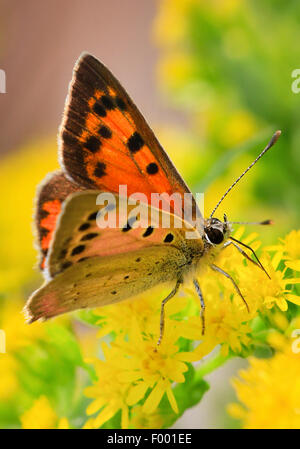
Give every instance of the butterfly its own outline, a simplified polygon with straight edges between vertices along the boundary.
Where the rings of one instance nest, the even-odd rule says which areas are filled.
[[[166,284],[170,285],[170,293],[162,302],[161,308],[159,345],[163,337],[164,325],[164,307],[185,282],[192,282],[200,301],[203,334],[205,327],[205,304],[197,276],[201,264],[209,264],[212,269],[228,277],[247,307],[246,302],[232,277],[213,264],[214,254],[231,243],[249,260],[259,266],[261,262],[251,259],[230,235],[231,227],[225,215],[223,221],[213,217],[214,212],[233,185],[221,199],[208,219],[204,219],[191,192],[179,174],[143,117],[124,89],[108,69],[92,55],[84,53],[76,63],[70,85],[62,123],[59,133],[59,156],[61,170],[47,176],[38,191],[35,220],[41,257],[40,267],[45,277],[45,284],[32,294],[24,308],[29,322],[49,318],[78,309],[98,307],[118,302],[138,295],[155,286]],[[97,200],[102,192],[109,192],[116,201],[111,206],[118,218],[115,227],[98,228],[98,218],[108,213],[108,205],[97,206]],[[145,201],[139,204],[139,213],[151,214],[151,222],[133,226],[138,219],[135,215],[135,205],[127,205],[127,197],[119,195],[120,185],[126,185],[128,196],[141,192]],[[190,195],[191,219],[185,220],[184,199],[186,194]],[[151,205],[152,193],[162,194],[162,200],[157,207]],[[268,145],[258,158],[274,144],[279,135],[275,133]],[[176,201],[167,200],[174,194],[178,195]],[[194,238],[187,238],[187,233],[192,230]],[[168,227],[160,225],[166,218]]]

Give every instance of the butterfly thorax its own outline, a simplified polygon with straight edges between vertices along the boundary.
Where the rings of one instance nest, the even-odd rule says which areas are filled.
[[[231,232],[231,228],[227,221],[223,222],[216,218],[210,218],[205,220],[204,225],[204,232],[205,240],[204,244],[207,251],[211,247],[222,244],[229,236]]]

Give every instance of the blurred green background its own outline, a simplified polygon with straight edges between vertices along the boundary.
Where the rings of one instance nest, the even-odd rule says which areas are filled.
[[[119,78],[147,119],[178,169],[194,192],[205,192],[206,216],[230,184],[260,152],[275,130],[282,129],[282,135],[275,147],[265,156],[230,195],[218,210],[219,218],[225,211],[231,220],[253,220],[274,219],[276,225],[258,230],[261,241],[270,242],[299,226],[300,178],[300,95],[292,92],[292,71],[300,67],[299,36],[300,5],[298,1],[268,0],[163,0],[151,3],[147,0],[111,1],[47,0],[43,1],[0,1],[2,14],[0,20],[0,69],[6,70],[7,94],[0,94],[0,134],[1,138],[0,185],[2,204],[0,211],[1,246],[0,251],[0,329],[7,315],[8,305],[16,304],[13,314],[19,318],[11,327],[13,345],[8,340],[7,347],[14,353],[27,338],[27,331],[21,327],[21,306],[31,291],[41,284],[41,276],[34,268],[36,253],[33,247],[32,225],[33,203],[36,186],[48,172],[58,167],[55,135],[61,116],[73,65],[82,51],[89,51],[104,62]],[[215,386],[213,395],[208,394],[197,409],[190,410],[177,425],[200,427],[226,427],[224,407],[231,395],[229,384],[225,379],[237,368],[234,361],[211,379]],[[30,395],[39,395],[41,390],[27,392],[29,379],[20,381],[16,372],[16,384],[11,374],[7,374],[6,381],[12,390],[0,389],[0,426],[17,426],[18,414],[30,403]],[[74,328],[69,322],[61,327],[71,333],[62,336],[72,349]],[[10,362],[0,354],[1,374],[14,372]],[[56,343],[51,350],[62,365],[68,366]],[[54,401],[69,403],[66,397],[52,391]],[[87,354],[92,350],[80,335],[80,343]],[[68,371],[70,378],[61,382],[74,382],[72,362]],[[75,350],[71,353],[80,365],[81,359]],[[7,391],[12,391],[16,400],[6,396]]]

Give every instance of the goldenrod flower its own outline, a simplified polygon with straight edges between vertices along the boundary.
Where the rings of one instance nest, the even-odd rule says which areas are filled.
[[[280,243],[276,245],[269,246],[267,249],[272,251],[273,250],[281,254],[282,257],[285,261],[286,266],[296,270],[300,271],[300,230],[293,230],[283,239],[279,239]]]
[[[91,360],[94,364],[95,369],[98,376],[98,381],[92,386],[85,388],[85,395],[94,399],[87,408],[87,414],[92,415],[100,411],[95,419],[88,422],[93,426],[97,428],[102,426],[107,421],[111,418],[120,410],[122,411],[122,428],[128,428],[128,406],[126,401],[129,384],[119,379],[122,372],[122,362],[125,355],[119,353],[112,348],[110,349],[106,344],[102,344],[102,348],[105,360],[101,360],[97,359]]]
[[[264,360],[260,359],[251,358],[249,368],[239,372],[240,379],[234,379],[233,384],[238,398],[241,404],[230,404],[228,408],[229,413],[235,418],[241,420],[244,428],[264,429],[269,428],[275,429],[292,428],[299,429],[300,425],[300,359],[299,354],[294,354],[289,344],[283,353],[277,353],[273,358]]]
[[[166,393],[171,406],[176,413],[178,413],[178,407],[172,391],[172,382],[184,382],[183,373],[188,370],[186,364],[181,360],[183,356],[178,353],[178,348],[175,344],[178,338],[178,334],[175,329],[170,326],[166,331],[164,339],[158,351],[156,351],[157,334],[152,338],[143,339],[143,334],[137,323],[131,323],[132,327],[129,336],[129,340],[125,341],[122,337],[118,337],[109,348],[106,344],[102,345],[105,360],[93,360],[94,365],[99,379],[93,386],[86,388],[85,395],[96,399],[88,406],[87,415],[95,414],[100,408],[100,412],[94,420],[94,426],[98,427],[115,415],[118,410],[122,410],[122,427],[127,428],[129,424],[129,407],[136,404],[145,397],[146,392],[152,389],[143,406],[143,413],[148,414],[154,413],[165,393]]]
[[[257,272],[255,276],[252,275],[255,267],[249,267],[251,272],[249,277],[245,276],[242,282],[247,291],[247,297],[251,296],[252,298],[256,298],[265,308],[271,308],[276,304],[282,311],[286,311],[288,307],[287,300],[300,306],[300,301],[299,297],[291,293],[287,288],[288,285],[300,283],[300,279],[288,278],[285,275],[287,270],[280,271],[278,267],[281,260],[281,253],[276,253],[272,258],[266,253],[261,257],[261,261],[270,276],[269,280],[263,272]]]
[[[67,419],[63,418],[59,419],[57,415],[51,405],[47,397],[42,396],[35,400],[31,408],[24,412],[20,419],[22,424],[22,428],[27,429],[53,429],[57,428],[61,429],[65,429],[69,428],[69,424]]]
[[[131,414],[131,418],[129,423],[129,427],[133,429],[158,429],[162,428],[164,422],[162,416],[157,409],[154,413],[145,413],[142,406],[138,405],[132,409]]]
[[[178,406],[173,393],[172,384],[184,382],[184,374],[188,368],[187,363],[197,361],[208,355],[217,345],[221,345],[221,356],[226,358],[229,354],[240,353],[251,345],[253,341],[251,322],[260,313],[266,314],[275,304],[284,312],[287,308],[287,301],[298,303],[300,297],[293,295],[287,287],[299,283],[300,278],[286,278],[286,269],[280,270],[281,252],[277,252],[271,257],[265,252],[261,260],[272,279],[267,278],[266,273],[249,261],[244,262],[240,253],[232,245],[217,254],[214,263],[232,275],[247,301],[249,311],[229,280],[207,267],[202,269],[199,275],[199,281],[205,298],[206,308],[205,319],[206,325],[204,337],[202,333],[202,323],[199,316],[200,308],[199,300],[193,293],[188,297],[175,298],[166,305],[165,333],[161,346],[155,351],[159,330],[159,321],[161,300],[167,295],[158,288],[140,298],[96,310],[95,314],[100,316],[98,323],[101,327],[98,335],[103,338],[113,331],[115,338],[111,345],[103,344],[104,360],[94,359],[93,361],[99,380],[86,390],[86,395],[94,399],[87,409],[88,415],[98,415],[89,420],[84,427],[100,427],[121,410],[122,414],[122,427],[131,426],[133,415],[138,421],[140,409],[144,417],[140,420],[146,422],[152,416],[157,416],[160,402],[165,393],[174,412],[178,413]],[[244,228],[241,228],[233,235],[256,250],[261,246],[256,233],[252,233],[243,238]],[[289,325],[279,312],[272,315],[275,328]],[[189,351],[180,349],[179,340],[181,338],[188,343]],[[194,349],[189,345],[193,342],[197,342]],[[191,293],[187,285],[186,292]],[[203,260],[204,267],[207,262]]]
[[[15,301],[7,300],[2,304],[0,320],[0,326],[4,331],[6,335],[6,348],[8,352],[14,351],[19,348],[24,346],[45,335],[45,327],[40,323],[34,323],[30,326],[25,322],[22,310],[25,303],[18,299],[13,300]]]

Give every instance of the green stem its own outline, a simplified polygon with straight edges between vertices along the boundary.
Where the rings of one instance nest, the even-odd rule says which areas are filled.
[[[217,355],[211,358],[204,363],[200,365],[198,369],[196,369],[195,378],[195,380],[199,380],[201,379],[215,370],[224,364],[227,360],[231,358],[231,355],[224,356],[219,352]]]

